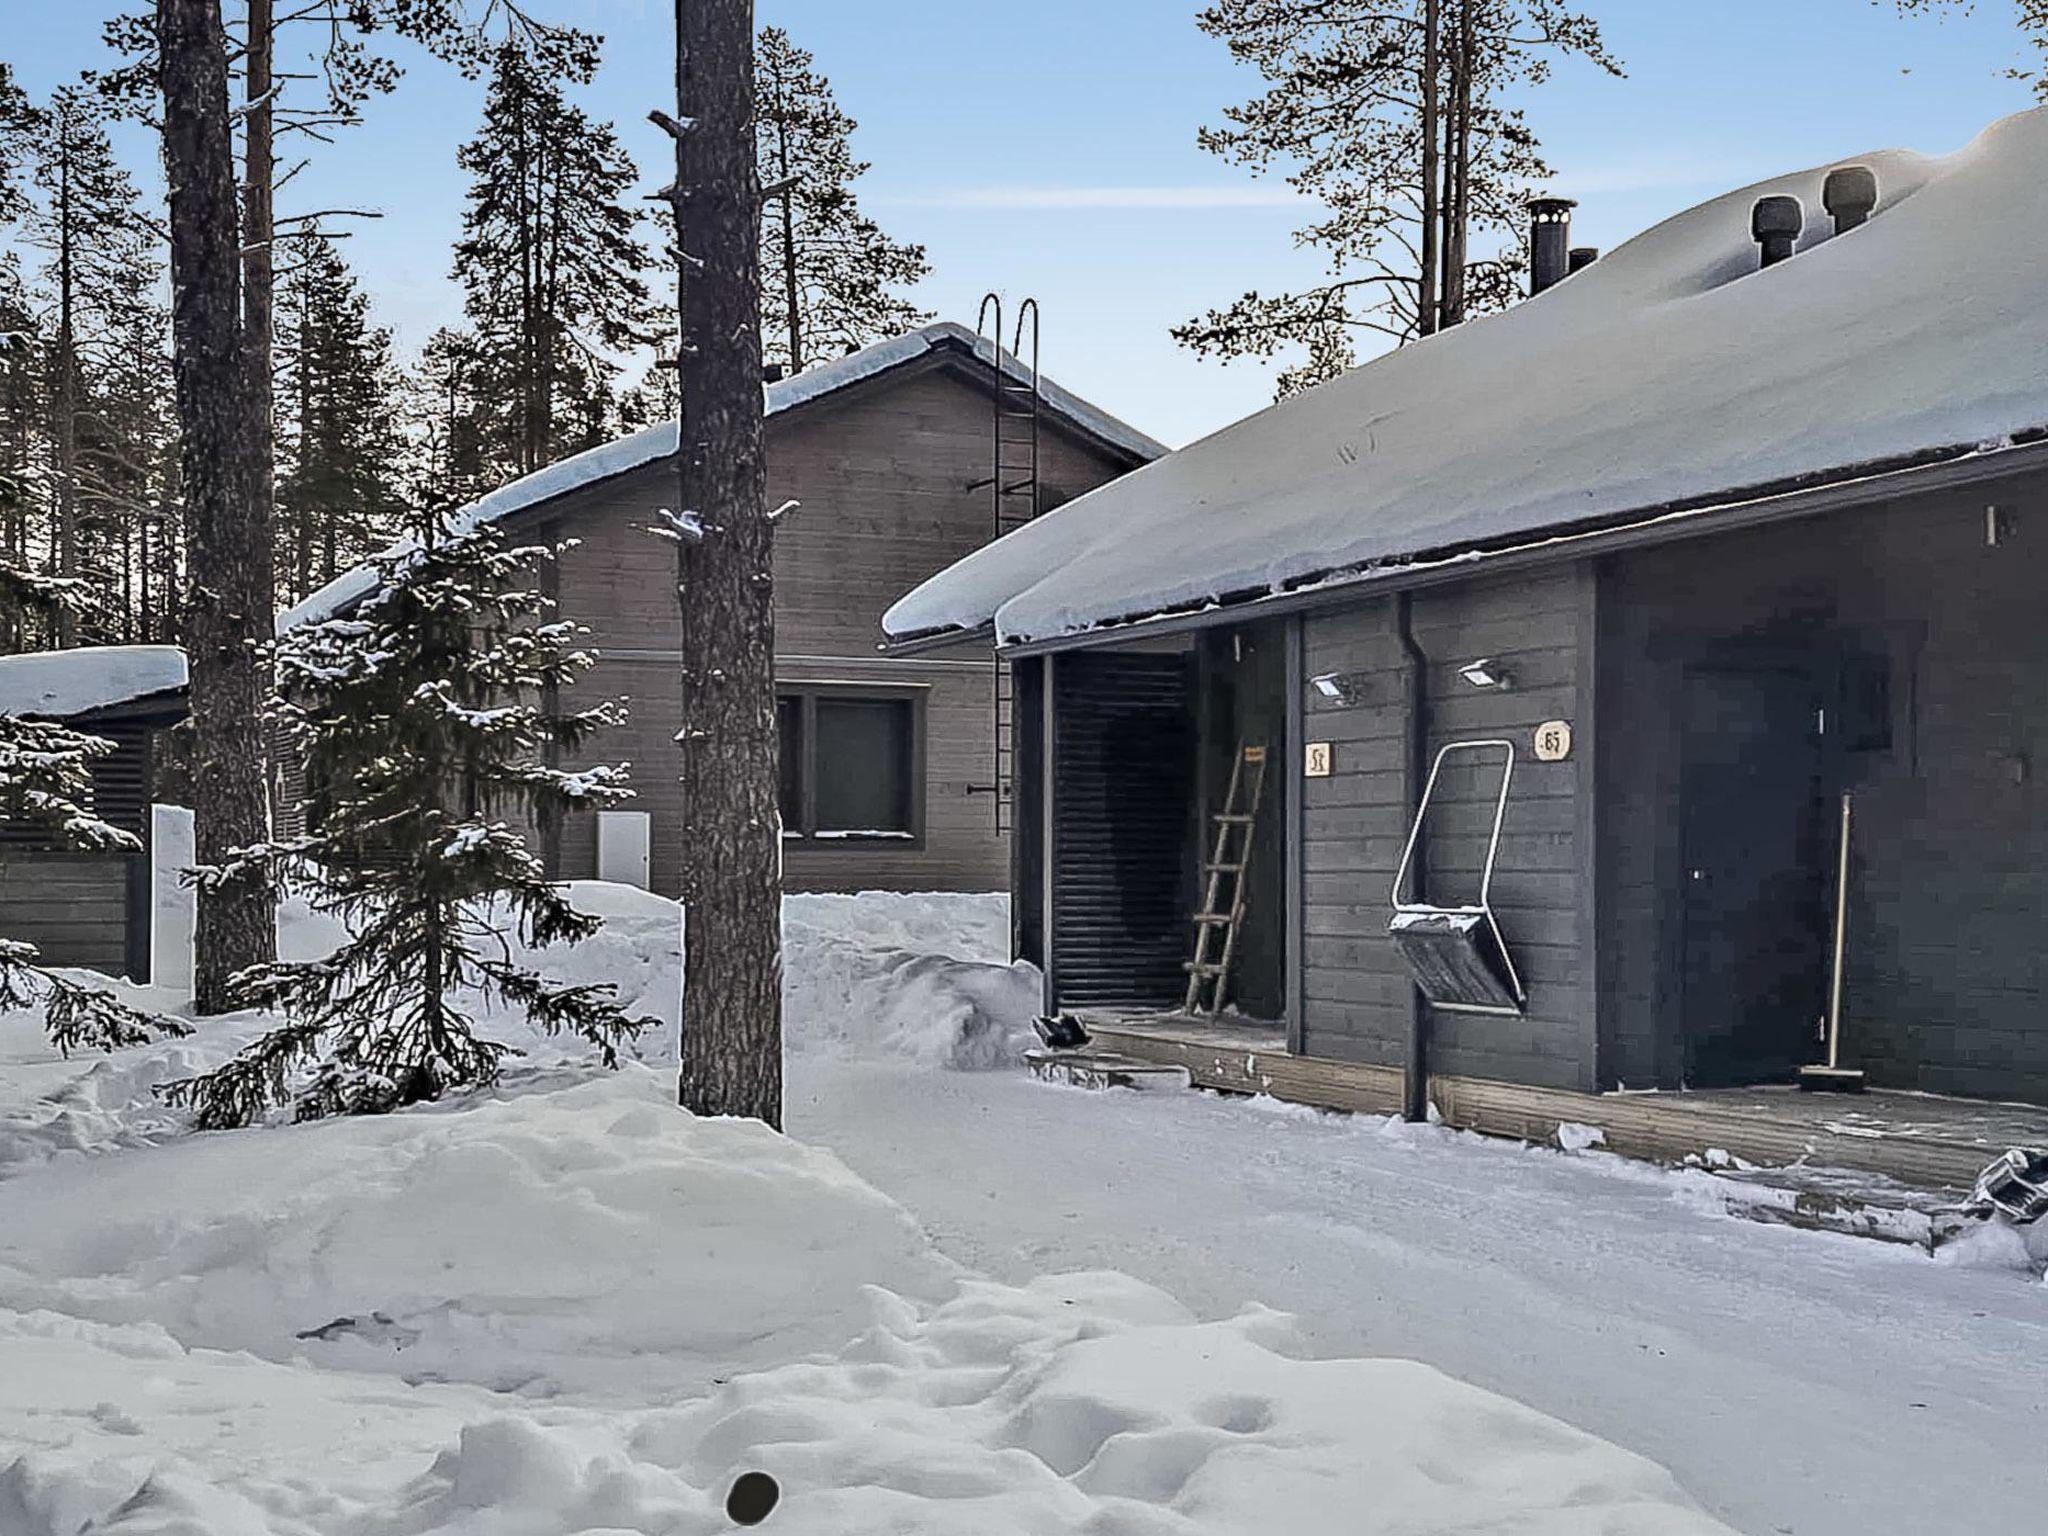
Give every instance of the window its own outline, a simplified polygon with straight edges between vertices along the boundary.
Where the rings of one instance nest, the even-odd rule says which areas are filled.
[[[821,841],[916,840],[922,836],[922,691],[819,684],[788,687],[778,696],[779,794],[785,836]]]

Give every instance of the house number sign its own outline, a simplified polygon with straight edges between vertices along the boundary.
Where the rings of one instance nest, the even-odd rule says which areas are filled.
[[[1573,737],[1571,723],[1564,721],[1549,721],[1537,727],[1534,734],[1534,755],[1541,762],[1559,762],[1567,759],[1571,754]]]

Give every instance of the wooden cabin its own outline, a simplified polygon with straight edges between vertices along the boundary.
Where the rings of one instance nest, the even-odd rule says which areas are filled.
[[[1051,515],[908,594],[885,619],[897,652],[994,636],[1016,667],[1020,718],[1016,947],[1045,968],[1047,1010],[1077,1010],[1109,1040],[1190,1066],[1199,1081],[1352,1108],[1423,1110],[1426,1093],[1455,1121],[1526,1136],[1574,1119],[1627,1127],[1646,1091],[1786,1085],[1829,1052],[1873,1086],[2048,1104],[2048,611],[2040,601],[2048,519],[2048,322],[2035,274],[2048,229],[2048,114],[2012,118],[1948,161],[1887,154],[1737,192],[1675,218],[1509,311],[1405,348],[1179,452]],[[1185,1012],[1196,914],[1212,911],[1214,851],[1232,762],[1250,745],[1273,762],[1254,818],[1226,1010]],[[1487,910],[1521,991],[1511,1007],[1480,1012],[1427,991],[1391,931],[1400,907]],[[1787,251],[1759,252],[1751,212],[1765,198],[1796,198],[1804,230]],[[1418,834],[1421,794],[1445,747],[1485,743],[1448,759]],[[1875,209],[1844,196],[1874,174]]]
[[[79,852],[57,847],[40,831],[11,824],[0,828],[0,936],[33,943],[46,964],[83,967],[140,982],[150,981],[152,792],[160,734],[186,718],[186,658],[177,646],[84,647],[0,658],[0,713],[57,721],[112,743],[114,750],[93,763],[90,811],[141,840],[135,852]]]
[[[769,507],[795,503],[777,522],[775,612],[786,884],[793,891],[1001,890],[1009,883],[1009,699],[988,642],[975,639],[906,659],[878,653],[880,613],[898,593],[990,541],[1004,528],[1106,483],[1165,452],[1161,445],[1026,368],[960,326],[942,322],[767,385],[765,436]],[[637,797],[626,809],[573,819],[545,841],[550,871],[561,878],[619,878],[677,894],[680,759],[675,675],[680,662],[675,550],[650,530],[674,499],[672,422],[580,455],[498,489],[468,510],[524,539],[579,541],[549,576],[563,615],[587,625],[600,660],[569,703],[623,696],[631,720],[590,743],[591,761],[629,761]],[[370,590],[368,568],[349,573],[279,620],[281,627],[339,612]],[[290,826],[298,797],[286,792],[280,820]]]

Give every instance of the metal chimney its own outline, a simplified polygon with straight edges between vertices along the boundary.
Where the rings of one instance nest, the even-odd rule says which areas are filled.
[[[762,364],[762,376],[764,383],[770,384],[782,381],[785,375],[785,367],[780,363],[771,362]]]
[[[1866,166],[1844,166],[1831,171],[1824,182],[1823,205],[1834,221],[1836,235],[1845,233],[1864,224],[1875,210],[1879,200],[1878,182],[1874,172]]]
[[[1568,274],[1575,274],[1596,262],[1601,254],[1598,247],[1585,246],[1571,248],[1568,259]]]
[[[1775,195],[1760,199],[1753,210],[1752,225],[1753,237],[1761,247],[1761,267],[1768,268],[1791,257],[1803,226],[1803,207],[1795,196]]]
[[[1574,200],[1555,197],[1543,197],[1530,200],[1528,207],[1531,223],[1531,297],[1544,292],[1569,274],[1570,214],[1577,204]]]

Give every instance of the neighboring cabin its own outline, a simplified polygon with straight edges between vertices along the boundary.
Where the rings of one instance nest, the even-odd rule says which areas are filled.
[[[1179,1005],[1210,815],[1239,744],[1266,745],[1277,763],[1261,813],[1235,997],[1285,1056],[1360,1065],[1415,1093],[1422,1075],[1588,1092],[1779,1083],[1824,1054],[1842,799],[1852,803],[1841,1055],[1877,1085],[2048,1103],[2048,631],[2040,552],[2048,536],[2048,331],[2038,255],[2048,240],[2048,113],[2006,121],[1948,161],[1878,154],[1875,214],[1860,222],[1855,177],[1789,176],[1675,217],[1513,310],[1408,347],[1132,474],[921,586],[887,615],[897,654],[999,634],[1016,667],[1020,717],[1016,915],[1020,952],[1044,963],[1048,1003],[1126,1030]],[[1516,749],[1492,903],[1528,993],[1520,1014],[1455,1013],[1424,999],[1389,938],[1392,890],[1425,775],[1442,746],[1487,739]],[[1499,769],[1452,764],[1417,847],[1423,893],[1442,903],[1472,902],[1486,857]],[[1790,258],[1763,264],[1750,219],[1763,197],[1799,199],[1806,228]]]
[[[911,659],[878,654],[881,612],[900,592],[991,541],[997,523],[993,468],[997,402],[1028,407],[1029,372],[1006,354],[999,376],[992,346],[958,325],[936,324],[766,386],[767,504],[801,503],[777,523],[775,622],[787,889],[999,890],[1008,883],[1009,838],[997,821],[998,748],[993,651],[985,641],[969,641]],[[588,626],[600,660],[571,701],[624,695],[632,719],[590,743],[591,761],[630,761],[638,800],[605,818],[602,857],[598,817],[576,818],[544,839],[551,871],[560,878],[633,877],[643,857],[653,890],[676,894],[680,772],[676,672],[680,664],[675,549],[650,531],[661,509],[674,507],[674,424],[663,425],[556,464],[487,495],[464,515],[501,522],[516,539],[580,541],[552,570],[561,613]],[[1043,512],[1160,456],[1164,447],[1046,380],[1040,381],[1037,509]],[[281,619],[279,627],[340,611],[368,590],[370,574],[348,573]]]
[[[0,936],[35,944],[46,964],[86,967],[140,982],[150,980],[150,884],[151,796],[160,734],[186,715],[186,659],[178,646],[81,647],[0,658],[0,713],[57,721],[112,743],[114,750],[93,763],[90,812],[142,842],[139,852],[78,852],[55,847],[44,833],[10,824],[0,828]]]

